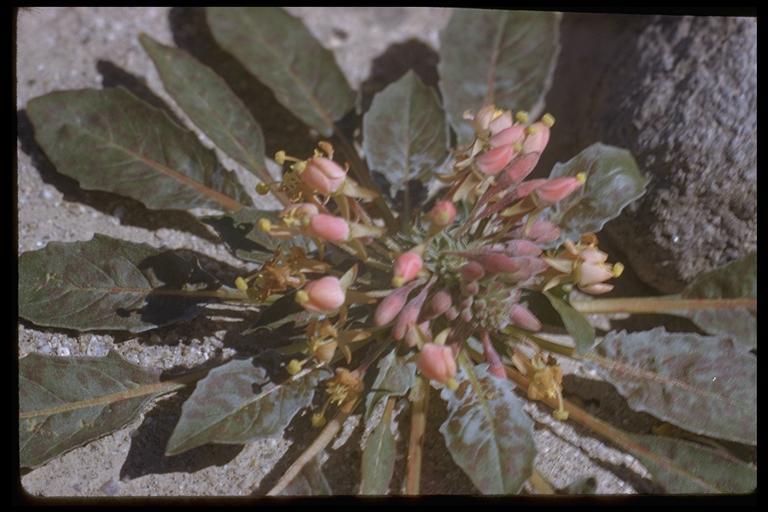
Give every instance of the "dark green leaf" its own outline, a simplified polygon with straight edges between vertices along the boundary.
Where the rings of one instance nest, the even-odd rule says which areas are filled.
[[[741,259],[734,261],[720,268],[702,274],[681,293],[683,298],[705,299],[730,298],[756,298],[757,285],[756,272],[757,261],[756,252],[754,251]],[[686,313],[697,325],[710,334],[730,335],[747,349],[751,349],[757,346],[757,325],[755,313],[743,308],[729,308],[727,309],[712,309],[691,311]]]
[[[423,84],[414,71],[410,71],[375,97],[370,108],[363,118],[363,137],[365,154],[371,169],[385,175],[390,184],[390,194],[394,196],[397,191],[404,190],[411,179],[418,179],[427,182],[437,168],[448,155],[448,136],[444,113],[435,92]]]
[[[273,91],[277,100],[300,119],[326,137],[333,133],[334,122],[338,120],[354,106],[355,96],[331,52],[320,45],[300,20],[296,19],[281,8],[273,7],[208,7],[207,12],[208,23],[217,42],[243,64],[245,68]]]
[[[201,207],[234,211],[253,203],[232,172],[225,170],[218,161],[214,152],[204,147],[192,132],[177,125],[164,112],[149,105],[122,88],[111,88],[102,90],[89,89],[53,92],[30,100],[27,110],[35,129],[35,137],[60,172],[76,179],[83,188],[108,191],[128,196],[153,209],[187,209]]]
[[[757,439],[756,370],[756,357],[743,351],[732,338],[720,336],[703,336],[692,333],[668,333],[662,326],[649,331],[632,333],[610,331],[596,348],[597,356],[586,356],[603,377],[613,384],[634,410],[647,412],[663,420],[698,434],[754,445]]]
[[[577,311],[566,302],[556,297],[551,292],[544,292],[552,307],[557,311],[570,335],[573,337],[575,344],[575,350],[577,354],[582,354],[588,352],[593,346],[595,342],[595,332],[593,327],[586,319],[583,314]]]
[[[386,495],[389,488],[394,469],[396,450],[396,442],[391,427],[391,404],[385,410],[380,422],[367,439],[362,458],[362,465],[360,491],[360,495]]]
[[[270,380],[265,369],[256,366],[251,359],[241,360],[232,360],[214,369],[202,380],[198,382],[194,391],[182,407],[181,416],[168,442],[166,453],[171,456],[208,443],[239,444],[280,435],[299,410],[309,405],[314,395],[314,388],[320,380],[329,376],[327,372],[318,370],[298,374],[282,384],[275,385]]]
[[[732,494],[753,492],[757,486],[756,469],[728,455],[719,453],[713,449],[689,442],[676,439],[647,435],[632,435],[633,439],[650,451],[667,459],[684,471],[671,471],[663,464],[653,458],[638,452],[634,453],[653,475],[655,480],[670,493],[694,494],[719,492]]]
[[[378,374],[372,386],[372,391],[366,396],[366,407],[365,420],[369,419],[373,411],[380,400],[389,396],[402,396],[406,394],[414,384],[415,380],[416,364],[412,361],[409,362],[407,356],[397,356],[394,349],[389,354],[379,360],[378,365]]]
[[[310,460],[291,483],[287,485],[280,495],[289,496],[327,496],[332,495],[332,489],[325,476],[322,469],[322,465],[319,461],[319,455]]]
[[[555,164],[550,174],[550,178],[565,176],[575,176],[580,173],[586,173],[586,183],[569,197],[553,206],[551,220],[562,228],[562,238],[577,239],[583,233],[600,231],[606,222],[618,216],[624,207],[644,194],[647,180],[638,169],[636,162],[628,150],[597,143],[585,149],[569,161]]]
[[[177,48],[161,44],[145,34],[140,34],[140,42],[153,61],[167,91],[190,118],[222,151],[244,166],[263,181],[273,181],[266,168],[264,152],[264,141],[261,128],[242,101],[236,96],[221,77],[184,51]]]
[[[189,282],[194,270],[193,265],[175,254],[148,246],[116,239],[97,234],[90,241],[69,243],[51,242],[44,249],[23,253],[19,259],[19,315],[39,325],[81,330],[112,329],[140,332],[192,318],[200,312],[199,299],[180,288]]]
[[[20,460],[22,467],[36,467],[65,452],[120,429],[136,417],[147,402],[164,390],[158,386],[159,372],[146,370],[125,361],[116,352],[110,352],[105,358],[62,358],[33,353],[19,360],[19,438]]]
[[[440,35],[439,85],[450,122],[461,144],[471,142],[473,135],[472,125],[463,120],[463,113],[468,110],[476,111],[486,103],[493,103],[500,108],[529,111],[533,119],[542,113],[545,96],[550,87],[559,51],[559,13],[545,12],[457,9],[446,27]]]
[[[514,384],[508,380],[502,380],[489,374],[485,364],[470,369],[475,375],[468,374],[463,367],[457,379],[460,383],[455,393],[446,388],[440,394],[447,403],[449,415],[440,428],[453,459],[464,471],[483,494],[517,494],[532,473],[535,450],[533,438],[533,423],[523,410],[523,401],[514,394]]]

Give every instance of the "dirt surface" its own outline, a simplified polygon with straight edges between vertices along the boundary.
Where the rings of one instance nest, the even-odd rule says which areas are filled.
[[[217,55],[197,31],[202,30],[200,10],[171,8],[37,8],[20,14],[18,23],[17,108],[19,112],[18,171],[18,252],[40,249],[51,241],[83,241],[98,233],[159,247],[186,248],[235,268],[246,267],[189,214],[149,211],[138,202],[106,193],[81,190],[75,181],[57,173],[36,145],[24,110],[28,99],[56,90],[122,85],[156,104],[165,105],[183,124],[195,129],[165,93],[148,57],[143,52],[136,37],[143,31],[163,43],[178,44],[204,59]],[[264,494],[314,436],[307,415],[299,417],[281,439],[262,440],[244,446],[208,445],[171,458],[162,453],[179,414],[184,393],[160,401],[123,429],[63,455],[23,475],[22,484],[32,496],[155,496]],[[355,8],[333,9],[291,8],[289,12],[302,17],[322,43],[332,49],[352,85],[370,93],[396,78],[404,63],[418,67],[427,81],[436,60],[437,34],[450,17],[450,9],[406,8]],[[238,347],[227,335],[228,323],[211,316],[144,334],[119,336],[43,329],[24,322],[19,325],[19,356],[34,352],[69,356],[101,356],[114,349],[132,363],[165,369],[192,367],[234,355]],[[643,467],[631,457],[613,449],[575,425],[555,422],[544,408],[532,403],[527,409],[536,423],[537,469],[559,487],[589,475],[597,478],[597,492],[615,494],[652,490]],[[444,449],[437,430],[446,413],[434,399],[425,457],[423,492],[440,494],[475,493],[474,488]],[[347,426],[347,440],[328,450],[324,468],[335,493],[354,493],[363,429],[355,415]],[[590,402],[598,409],[619,410],[622,400],[592,374],[577,365],[564,367],[567,373],[580,380],[579,388],[593,391]],[[648,419],[628,412],[621,418],[640,432],[647,428]],[[227,166],[237,170],[244,184],[252,189],[252,177],[219,153]],[[393,482],[402,482],[404,459],[399,459]],[[407,423],[401,420],[400,449],[404,452]]]

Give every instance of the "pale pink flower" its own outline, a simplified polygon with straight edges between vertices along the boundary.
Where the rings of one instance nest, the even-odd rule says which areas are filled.
[[[349,225],[345,219],[335,216],[327,214],[318,214],[311,217],[307,229],[309,234],[326,241],[333,242],[342,242],[348,240],[350,231]]]
[[[457,368],[452,349],[448,346],[431,343],[426,343],[422,348],[419,357],[417,366],[421,374],[427,378],[445,384],[456,375]]]
[[[322,157],[313,157],[307,161],[305,168],[300,174],[302,181],[307,185],[314,190],[324,194],[330,194],[337,191],[341,186],[346,178],[346,171],[338,164],[332,160]]]
[[[317,280],[311,281],[306,284],[303,289],[297,292],[297,301],[308,311],[325,313],[334,311],[340,307],[345,302],[345,291],[339,279],[333,276],[327,276]]]

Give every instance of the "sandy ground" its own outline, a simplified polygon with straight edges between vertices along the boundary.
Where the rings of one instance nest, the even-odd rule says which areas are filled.
[[[162,451],[179,413],[183,396],[164,399],[125,428],[61,456],[22,476],[22,486],[33,496],[91,496],[244,495],[266,491],[268,483],[276,480],[312,435],[306,416],[281,439],[262,440],[243,446],[208,445],[175,457],[165,457]],[[37,8],[20,14],[18,24],[17,109],[23,113],[27,100],[54,90],[99,87],[120,77],[141,80],[189,126],[194,128],[165,93],[148,57],[141,50],[136,36],[143,31],[162,42],[173,44],[168,8]],[[147,211],[139,203],[105,193],[82,191],[75,182],[56,173],[37,153],[22,114],[18,147],[18,253],[42,248],[50,241],[82,241],[99,233],[160,247],[186,248],[236,267],[244,266],[188,214]],[[230,358],[236,351],[225,343],[226,322],[201,317],[191,323],[146,334],[121,337],[38,328],[28,323],[19,324],[19,355],[37,352],[67,356],[103,356],[112,348],[133,363],[165,369],[196,366],[216,357]],[[450,9],[406,8],[350,8],[318,11],[311,8],[293,8],[289,11],[304,18],[311,31],[334,52],[353,86],[358,87],[371,72],[371,61],[394,43],[416,38],[434,48],[438,45],[437,33],[450,16]],[[597,478],[597,493],[629,493],[651,489],[645,470],[635,459],[608,446],[575,425],[554,422],[542,406],[531,404],[527,409],[536,423],[537,468],[558,487],[588,476]],[[441,440],[434,436],[426,447],[423,491],[430,493],[473,493],[472,486],[446,453]],[[335,492],[354,493],[360,449],[359,415],[347,424],[348,441],[335,443],[329,451],[325,468]],[[619,412],[623,401],[583,369],[574,366],[566,368],[592,396],[590,403]],[[435,436],[446,411],[435,408],[431,433]],[[249,184],[250,176],[225,157],[221,158]],[[616,417],[640,424],[648,419],[616,412]],[[402,478],[404,460],[399,460],[396,476]]]

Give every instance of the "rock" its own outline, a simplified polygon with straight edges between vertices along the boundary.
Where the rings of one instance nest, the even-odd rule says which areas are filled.
[[[756,22],[755,18],[615,16],[565,14],[562,29],[562,53],[553,88],[548,97],[548,108],[556,115],[564,137],[553,136],[553,145],[539,172],[548,172],[555,160],[565,160],[596,140],[628,148],[651,180],[646,195],[605,228],[623,250],[634,269],[645,282],[666,293],[677,292],[696,275],[739,258],[756,247]]]

